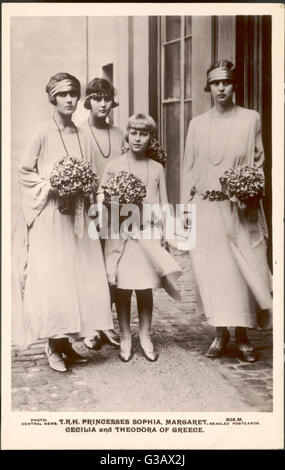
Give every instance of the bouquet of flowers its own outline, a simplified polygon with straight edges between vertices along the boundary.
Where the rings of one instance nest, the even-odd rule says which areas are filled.
[[[61,200],[59,206],[62,213],[69,214],[73,212],[75,199],[78,196],[88,197],[94,189],[94,186],[97,180],[97,175],[92,170],[90,163],[85,160],[74,157],[64,157],[57,161],[53,167],[50,176],[50,181],[52,188],[56,189]]]
[[[260,200],[263,196],[264,190],[264,177],[262,172],[258,169],[253,168],[247,165],[241,165],[226,171],[220,180],[222,191],[231,202],[236,202],[241,209],[252,208],[257,208]]]
[[[121,171],[116,175],[110,172],[108,176],[106,184],[101,186],[104,192],[104,198],[105,202],[110,203],[115,198],[119,204],[140,204],[146,195],[146,188],[143,182],[140,178],[133,174],[126,171]]]
[[[162,164],[163,167],[165,167],[166,163],[167,154],[156,139],[152,139],[148,148],[146,152],[146,156]]]
[[[239,209],[257,209],[260,200],[263,196],[264,188],[264,177],[262,172],[258,169],[253,168],[247,165],[240,165],[224,172],[223,176],[219,178],[221,185],[221,191],[207,191],[202,195],[204,199],[215,200],[221,200],[228,199],[233,202],[237,202]]]
[[[60,197],[74,196],[80,194],[87,196],[91,193],[94,188],[94,185],[97,179],[97,175],[92,171],[90,163],[85,160],[72,157],[64,157],[56,162],[50,174],[50,180],[51,186],[57,190]]]

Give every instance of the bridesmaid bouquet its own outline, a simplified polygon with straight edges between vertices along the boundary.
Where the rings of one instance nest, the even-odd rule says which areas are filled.
[[[143,182],[140,178],[133,174],[123,170],[116,175],[110,172],[105,185],[101,185],[104,192],[104,200],[107,204],[112,202],[112,199],[114,199],[120,204],[140,204],[146,195],[146,188]]]
[[[253,209],[258,208],[259,202],[262,199],[264,191],[264,177],[262,172],[258,169],[253,168],[247,165],[241,165],[224,172],[223,176],[219,178],[221,183],[222,191],[230,201],[237,202],[240,209],[254,208]]]
[[[247,165],[240,165],[224,172],[223,176],[219,178],[221,185],[221,191],[215,190],[207,191],[202,195],[204,199],[215,200],[223,200],[228,199],[232,202],[236,202],[241,210],[249,208],[257,209],[260,199],[262,199],[264,191],[264,177],[262,172],[258,169],[253,168]]]
[[[73,212],[73,207],[76,196],[82,196],[87,197],[92,194],[97,179],[97,175],[92,170],[90,163],[85,160],[74,157],[64,157],[57,161],[54,165],[50,175],[50,182],[53,189],[56,189],[61,200],[59,206],[62,213],[69,214]]]

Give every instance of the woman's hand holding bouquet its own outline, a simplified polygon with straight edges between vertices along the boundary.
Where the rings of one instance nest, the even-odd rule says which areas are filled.
[[[107,207],[111,216],[113,212],[109,210],[113,204],[117,205],[120,213],[123,205],[128,204],[136,205],[140,208],[144,198],[146,197],[146,187],[142,180],[139,177],[132,173],[123,170],[116,174],[112,172],[108,172],[106,183],[102,185],[102,187],[104,198],[104,203]],[[127,214],[119,217],[119,225],[127,218]],[[140,227],[140,209],[139,211],[139,220],[137,220],[137,226]]]
[[[50,176],[50,180],[52,192],[57,194],[59,198],[59,209],[62,213],[69,214],[73,213],[76,198],[81,197],[89,197],[94,191],[96,187],[97,175],[92,170],[90,163],[85,160],[70,156],[72,157],[64,157],[57,161],[53,167]]]
[[[116,202],[120,204],[141,204],[146,195],[146,188],[142,180],[138,177],[132,173],[122,170],[116,175],[110,172],[107,179],[106,184],[102,185],[104,193],[104,202],[108,204],[109,203]]]
[[[254,223],[257,219],[257,212],[259,205],[264,193],[264,174],[258,169],[253,168],[247,165],[240,165],[224,172],[223,176],[219,178],[221,185],[221,191],[208,191],[202,195],[204,199],[215,200],[221,200],[228,199],[232,202],[237,204],[239,209],[244,212],[248,219]]]

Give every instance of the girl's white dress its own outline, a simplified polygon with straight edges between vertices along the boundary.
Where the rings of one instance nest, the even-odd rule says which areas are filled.
[[[20,346],[26,346],[38,338],[48,338],[70,334],[80,337],[91,336],[95,331],[113,328],[109,290],[100,240],[91,239],[88,235],[88,225],[91,221],[84,210],[83,219],[84,228],[82,239],[75,233],[74,216],[64,215],[59,211],[57,198],[51,195],[49,177],[54,163],[60,158],[66,155],[57,127],[52,120],[38,127],[33,137],[28,151],[20,166],[20,184],[22,192],[24,218],[16,231],[13,256],[14,260],[13,285],[13,341]],[[73,126],[60,129],[69,155],[81,158],[78,140]],[[82,135],[79,131],[78,135],[82,145]]]
[[[186,142],[183,172],[183,204],[196,204],[196,246],[190,252],[198,289],[197,294],[204,312],[210,324],[214,326],[237,326],[254,328],[258,326],[257,311],[262,310],[271,310],[272,302],[270,290],[271,286],[271,275],[267,264],[265,239],[266,233],[266,225],[262,210],[259,211],[257,222],[251,222],[243,215],[237,211],[237,206],[229,201],[214,201],[204,200],[201,195],[208,190],[221,190],[219,178],[227,170],[238,165],[245,164],[261,168],[264,161],[264,154],[261,135],[260,117],[257,112],[236,106],[232,116],[227,118],[214,118],[211,110],[193,119],[190,124]],[[266,327],[271,325],[271,319],[269,314]]]
[[[110,284],[116,284],[119,289],[139,290],[162,287],[161,278],[168,275],[171,283],[181,274],[181,268],[171,255],[161,246],[161,239],[157,238],[157,231],[152,231],[150,240],[143,238],[143,230],[147,230],[151,225],[151,220],[145,220],[144,227],[140,234],[141,239],[128,238],[127,240],[117,239],[107,239],[105,243],[105,257],[107,273]],[[148,181],[146,186],[147,192],[142,204],[155,204],[162,205],[167,204],[167,197],[164,174],[163,168],[161,164],[151,159],[147,159],[148,171]],[[126,153],[111,162],[106,167],[101,182],[99,192],[102,192],[102,187],[107,181],[108,173],[113,173],[117,174],[121,171],[125,171],[135,173],[134,169],[129,167]]]

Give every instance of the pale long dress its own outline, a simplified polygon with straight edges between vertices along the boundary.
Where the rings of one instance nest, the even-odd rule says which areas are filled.
[[[156,238],[153,231],[151,239],[144,239],[141,232],[142,239],[136,239],[130,238],[125,242],[121,240],[111,239],[107,239],[105,243],[105,256],[107,273],[109,278],[109,282],[116,283],[117,287],[121,289],[138,290],[161,287],[161,277],[174,275],[174,279],[180,275],[181,268],[171,255],[162,247],[160,238]],[[143,204],[157,204],[162,206],[167,203],[167,196],[163,166],[161,164],[151,159],[146,159],[148,177],[145,181],[147,192]],[[106,167],[101,182],[101,186],[105,184],[109,171],[117,174],[121,171],[125,171],[135,173],[135,169],[129,165],[126,153],[111,162]],[[151,225],[151,220],[144,219],[145,229]]]
[[[198,289],[198,298],[202,301],[201,306],[210,324],[214,326],[235,326],[255,328],[258,324],[257,317],[257,308],[270,310],[272,306],[270,291],[271,279],[266,257],[265,230],[264,219],[259,212],[257,223],[250,222],[236,210],[236,206],[227,201],[214,201],[204,200],[201,195],[208,190],[221,190],[219,177],[223,175],[224,171],[241,164],[247,164],[257,167],[262,167],[264,160],[264,154],[261,135],[260,116],[256,111],[245,109],[237,106],[232,116],[227,118],[214,118],[211,110],[191,120],[186,142],[183,172],[183,204],[196,204],[196,246],[190,252]],[[261,295],[266,294],[258,305],[259,296],[253,295],[252,286],[257,285]],[[191,192],[196,194],[192,199]],[[241,258],[242,264],[238,263]]]
[[[28,151],[20,165],[20,182],[23,199],[23,209],[27,231],[27,263],[24,276],[18,275],[22,282],[23,306],[22,313],[23,317],[19,319],[20,307],[14,314],[14,323],[20,321],[15,326],[14,343],[25,346],[38,338],[49,338],[69,334],[85,337],[91,335],[97,330],[109,329],[113,327],[108,284],[100,241],[88,237],[88,226],[90,220],[85,212],[83,237],[79,238],[74,231],[74,216],[61,214],[58,208],[58,200],[51,196],[49,178],[50,173],[55,162],[66,154],[54,121],[49,121],[38,128],[33,137]],[[75,129],[71,126],[61,130],[64,141],[70,155],[81,158],[80,151]],[[79,137],[82,142],[82,136],[79,131]]]
[[[111,146],[109,158],[105,158],[100,151],[96,142],[93,136],[87,119],[80,126],[80,130],[83,134],[84,154],[92,156],[92,161],[94,161],[99,179],[100,182],[106,165],[117,157],[121,155],[123,143],[124,139],[122,130],[115,126],[109,126],[110,138],[110,144]],[[108,145],[103,147],[102,142],[102,137],[105,136],[105,138],[107,133],[106,129],[97,129],[92,126],[92,129],[103,153],[107,156],[109,148]]]

